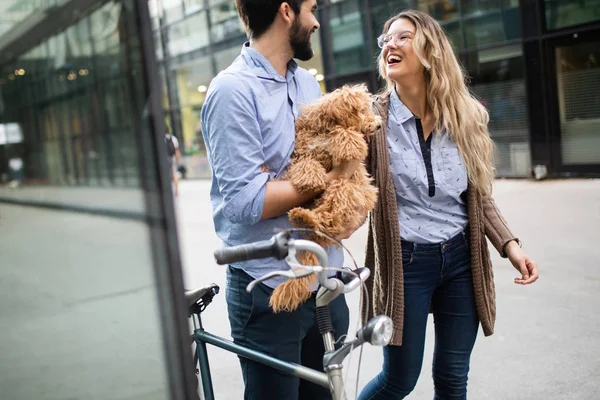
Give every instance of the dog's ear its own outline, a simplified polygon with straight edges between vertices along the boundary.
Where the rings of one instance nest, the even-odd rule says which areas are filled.
[[[338,88],[337,90],[329,94],[328,98],[324,102],[323,106],[324,114],[325,118],[329,120],[328,125],[341,125],[347,112],[347,105],[343,103],[343,98],[340,90]]]
[[[334,125],[346,125],[360,114],[363,109],[365,104],[370,104],[370,99],[365,85],[351,86],[345,85],[328,94],[324,105],[326,114]]]

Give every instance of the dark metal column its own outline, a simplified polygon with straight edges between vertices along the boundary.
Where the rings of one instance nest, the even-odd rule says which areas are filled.
[[[523,55],[525,63],[526,92],[527,96],[531,153],[531,166],[542,165],[552,169],[555,161],[552,159],[550,129],[548,118],[549,108],[549,82],[546,80],[548,76],[547,56],[541,36],[544,28],[544,16],[541,2],[537,0],[520,0],[521,16],[521,28],[523,39]]]
[[[143,119],[144,128],[137,140],[140,151],[139,160],[140,174],[146,197],[146,207],[148,218],[156,218],[162,222],[151,228],[152,254],[157,285],[161,324],[163,331],[164,351],[171,395],[172,400],[198,399],[196,388],[197,382],[192,362],[186,304],[184,296],[183,281],[170,174],[164,154],[164,135],[165,127],[161,102],[161,86],[156,61],[155,48],[147,0],[135,0],[132,16],[142,52],[142,74],[138,74],[137,79],[141,82],[145,101]]]

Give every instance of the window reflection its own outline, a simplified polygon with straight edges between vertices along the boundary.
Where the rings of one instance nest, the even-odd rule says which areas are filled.
[[[141,73],[137,17],[131,2],[110,1],[73,21],[64,15],[40,15],[25,41],[19,35],[27,30],[14,29],[10,33],[23,49],[30,39],[51,28],[55,34],[42,38],[39,44],[0,68],[0,250],[2,265],[0,272],[0,287],[3,297],[0,307],[0,328],[4,333],[0,339],[0,399],[169,399],[169,380],[164,348],[171,348],[159,307],[172,296],[157,291],[169,286],[155,280],[167,274],[165,223],[151,224],[154,218],[164,222],[165,210],[146,209],[146,196],[154,195],[158,184],[156,162],[148,145],[154,132],[148,128],[144,111],[147,89],[139,80]],[[59,3],[51,1],[9,1],[3,20],[18,9],[25,14]],[[146,152],[144,173],[148,184],[141,189],[138,150]],[[34,375],[36,384],[23,384]]]
[[[438,21],[445,31],[454,47],[458,49],[462,47],[462,38],[460,30],[459,13],[459,5],[457,0],[420,0],[416,3],[418,9],[429,14]]]
[[[244,33],[244,28],[233,2],[224,2],[209,8],[212,40],[215,41],[220,41]]]
[[[594,42],[565,47],[556,47],[555,52],[560,125],[561,129],[562,160],[564,165],[583,164],[600,164],[600,154],[597,150],[600,146],[600,96],[600,49],[599,42]]]
[[[530,167],[529,134],[524,73],[524,62],[521,45],[512,45],[503,47],[469,53],[465,55],[463,60],[471,78],[471,90],[488,111],[490,116],[489,127],[490,133],[495,143],[496,152],[494,161],[498,176],[527,176]]]
[[[8,161],[15,153],[23,159],[23,182],[43,182],[53,184],[139,186],[137,156],[132,121],[140,88],[126,79],[141,70],[137,48],[127,33],[121,5],[110,1],[92,14],[43,42],[17,59],[13,64],[5,65],[1,72],[0,85],[2,97],[0,123],[21,125],[24,141],[17,143],[0,144],[0,173],[4,180],[10,179]]]
[[[553,0],[545,0],[546,22],[546,26],[548,30],[553,30],[600,20],[600,0],[567,1]]]
[[[350,0],[333,4],[330,9],[330,26],[332,37],[332,47],[334,59],[334,68],[336,73],[340,74],[349,73],[366,68],[371,67],[371,58],[366,45],[363,17],[360,8],[358,0]]]
[[[169,27],[169,47],[170,55],[174,56],[192,51],[193,50],[207,46],[209,43],[207,16],[206,11],[203,11],[196,14],[176,23]]]

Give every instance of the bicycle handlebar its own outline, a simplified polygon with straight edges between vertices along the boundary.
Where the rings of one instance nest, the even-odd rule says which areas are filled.
[[[279,260],[284,259],[288,254],[288,242],[290,238],[290,233],[286,231],[274,235],[270,240],[259,241],[247,244],[222,248],[218,249],[213,253],[217,264],[221,265],[256,259],[273,257]]]
[[[323,247],[313,241],[298,239],[291,239],[290,231],[284,231],[274,235],[271,239],[240,245],[222,248],[215,251],[214,256],[217,263],[221,265],[235,262],[272,257],[280,260],[284,258],[292,269],[285,271],[275,271],[267,274],[255,280],[248,285],[247,290],[251,291],[258,283],[276,276],[280,276],[295,279],[315,273],[321,286],[335,292],[342,284],[344,294],[354,290],[370,276],[369,268],[360,268],[354,271],[349,270],[341,280],[334,278],[329,278],[327,274],[328,260],[327,253]],[[297,250],[313,252],[317,257],[320,265],[314,266],[305,266],[298,263],[295,257]]]

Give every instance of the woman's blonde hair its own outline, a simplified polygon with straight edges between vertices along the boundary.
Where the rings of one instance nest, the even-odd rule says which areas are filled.
[[[427,91],[427,102],[433,112],[436,122],[435,130],[439,131],[444,129],[449,133],[456,143],[465,163],[470,183],[480,190],[483,194],[490,194],[494,177],[494,169],[492,163],[493,143],[487,128],[489,117],[487,110],[470,92],[466,85],[464,73],[442,28],[432,17],[425,13],[414,10],[406,10],[389,19],[384,26],[383,33],[387,33],[391,25],[399,19],[403,18],[412,22],[416,29],[412,44],[415,53],[425,68]],[[394,82],[387,77],[386,63],[381,53],[378,60],[380,76],[387,81],[386,93],[391,92],[395,87]]]

